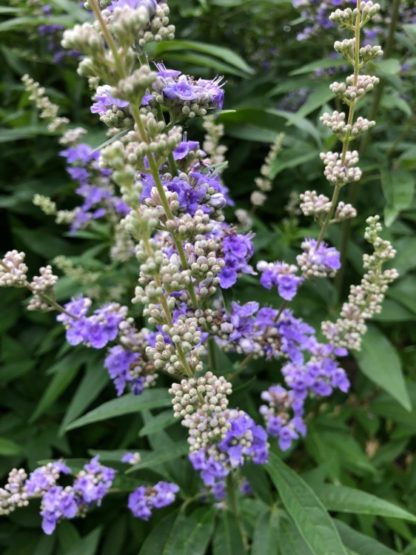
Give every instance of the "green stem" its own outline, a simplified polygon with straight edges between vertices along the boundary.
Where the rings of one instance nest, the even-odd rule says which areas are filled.
[[[354,76],[354,86],[356,86],[358,82],[360,66],[361,25],[361,0],[357,0],[357,14],[355,22],[354,35],[355,42],[354,45],[354,58],[353,62]],[[342,185],[341,183],[336,183],[335,186],[331,202],[331,207],[322,224],[319,235],[316,248],[318,249],[325,237],[329,226],[336,212],[337,207]],[[351,131],[346,134],[342,141],[342,146],[341,161],[344,166],[346,158],[351,140]],[[355,99],[349,103],[349,108],[347,124],[351,126],[353,124],[357,101]]]
[[[347,220],[342,226],[342,232],[340,252],[341,252],[341,268],[337,275],[335,282],[337,292],[339,298],[341,296],[345,274],[345,263],[348,252],[348,247],[351,235],[352,225],[351,220]],[[384,50],[384,58],[388,59],[393,52],[395,44],[395,35],[399,19],[400,7],[400,0],[393,0],[392,6],[391,19],[386,44]],[[374,97],[372,107],[370,112],[369,119],[374,121],[377,117],[378,111],[381,105],[385,87],[384,79],[377,88]],[[351,185],[348,199],[350,203],[354,205],[358,197],[359,188],[356,183]],[[366,134],[363,138],[360,145],[360,159],[367,149],[371,139],[370,134]],[[389,154],[391,155],[391,148]]]
[[[213,338],[209,336],[208,343],[208,360],[209,366],[212,371],[216,371],[216,361],[215,346],[215,342]]]
[[[124,78],[126,74],[125,66],[118,52],[117,46],[113,37],[107,26],[102,14],[97,0],[89,0],[89,4],[97,19],[101,28],[104,37],[113,55],[118,73],[120,78]],[[165,191],[159,175],[159,169],[153,153],[149,153],[147,156],[149,162],[150,170],[156,186],[165,214],[168,219],[175,219],[169,205]],[[141,118],[139,108],[131,102],[130,107],[131,113],[143,141],[149,144],[149,140]],[[180,237],[174,232],[171,233],[176,246],[182,265],[185,270],[189,269],[184,249]],[[198,304],[197,298],[193,284],[190,282],[187,288],[190,296],[193,307],[196,308]]]
[[[234,514],[239,530],[244,547],[244,553],[247,553],[248,549],[248,539],[242,523],[238,503],[238,499],[236,489],[237,484],[233,473],[230,473],[227,477],[226,481],[228,505],[231,512]]]

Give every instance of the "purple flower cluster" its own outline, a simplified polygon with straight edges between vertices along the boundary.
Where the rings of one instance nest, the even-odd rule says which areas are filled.
[[[111,468],[103,466],[99,461],[99,457],[95,456],[90,462],[85,465],[83,470],[78,474],[73,485],[74,492],[82,505],[89,505],[93,503],[100,505],[103,499],[110,489],[115,477],[115,470]]]
[[[78,182],[79,186],[76,191],[84,200],[82,205],[75,210],[75,215],[71,228],[73,232],[87,225],[90,221],[102,218],[109,212],[124,216],[129,212],[129,208],[119,197],[114,194],[110,182],[111,171],[101,166],[99,162],[100,155],[98,151],[94,150],[87,144],[81,143],[61,151],[61,156],[65,158],[68,165],[67,170],[72,179]]]
[[[257,268],[261,274],[260,282],[262,286],[268,289],[276,288],[280,297],[287,301],[291,301],[296,296],[298,288],[303,281],[303,278],[296,275],[298,269],[295,265],[291,265],[283,262],[267,263],[263,261],[257,264]]]
[[[148,487],[144,486],[140,486],[129,495],[128,506],[133,515],[138,518],[144,520],[148,520],[151,516],[153,509],[159,509],[168,506],[174,502],[179,488],[176,484],[162,481],[161,481],[153,486]]]
[[[192,106],[202,106],[206,109],[218,110],[222,109],[224,101],[223,81],[220,76],[212,80],[202,79],[196,79],[190,76],[183,74],[179,71],[167,69],[163,64],[156,64],[157,70],[157,78],[153,87],[155,94],[161,94],[165,103],[171,108],[177,107],[181,108],[185,105]],[[151,101],[150,95],[146,101]]]
[[[41,506],[42,528],[45,534],[51,534],[60,520],[65,519],[71,519],[82,514],[93,505],[99,505],[111,487],[115,477],[115,470],[104,466],[100,464],[98,457],[94,457],[76,476],[72,485],[62,486],[57,483],[61,474],[68,475],[72,472],[62,461],[52,462],[33,471],[25,481],[23,485],[23,491],[27,498],[41,497]]]
[[[208,445],[190,453],[189,457],[194,469],[199,472],[204,483],[218,500],[225,496],[225,479],[233,469],[243,466],[245,462],[250,461],[256,464],[265,464],[268,459],[268,449],[267,434],[263,427],[256,424],[252,418],[242,411],[233,409],[228,411],[223,415],[227,422],[227,430],[217,443]]]
[[[103,115],[109,110],[112,110],[120,108],[126,108],[130,105],[127,101],[114,97],[111,93],[111,86],[105,85],[97,88],[96,93],[93,98],[94,102],[91,106],[91,112],[96,114]]]
[[[341,267],[340,253],[336,248],[330,247],[326,244],[322,242],[320,243],[314,239],[305,239],[302,244],[303,253],[297,257],[297,262],[302,271],[305,275],[318,276],[334,275]]]
[[[270,403],[270,407],[265,406],[260,410],[265,418],[268,432],[273,436],[278,437],[282,449],[288,448],[293,440],[304,434],[306,430],[303,420],[304,406],[308,398],[327,397],[337,390],[348,392],[349,382],[345,372],[339,365],[336,359],[347,354],[346,350],[333,347],[329,344],[323,344],[318,341],[314,329],[300,319],[294,317],[290,310],[285,310],[278,318],[278,313],[274,308],[262,307],[254,301],[245,304],[233,303],[229,313],[224,312],[220,317],[222,321],[221,330],[216,341],[226,350],[269,359],[282,359],[286,361],[281,370],[287,389],[280,386],[274,386],[261,396]],[[289,411],[293,411],[293,415],[289,416]]]
[[[262,393],[261,398],[269,404],[263,405],[259,409],[265,420],[268,433],[273,437],[278,438],[278,442],[280,447],[283,451],[289,449],[293,441],[306,434],[306,427],[303,419],[304,411],[304,399],[300,396],[295,396],[292,391],[288,391],[283,387],[279,385],[275,385]]]
[[[152,15],[155,11],[157,6],[157,0],[114,0],[108,5],[107,9],[111,12],[118,8],[122,8],[127,7],[131,9],[136,9],[142,7],[147,8]]]
[[[91,300],[85,297],[79,297],[71,301],[65,305],[65,313],[60,314],[57,318],[59,322],[63,323],[66,329],[66,338],[69,343],[74,346],[82,343],[96,349],[100,349],[106,346],[110,342],[116,339],[119,329],[119,324],[126,318],[126,309],[116,303],[110,303],[99,308],[92,315],[88,316],[88,312],[91,305]]]
[[[333,29],[336,26],[330,21],[329,17],[335,8],[341,8],[355,6],[356,0],[292,0],[292,3],[295,8],[300,9],[302,18],[307,22],[305,27],[298,33],[297,38],[300,41],[306,40],[315,34],[323,30]]]
[[[122,395],[126,387],[129,386],[135,395],[139,395],[149,383],[150,377],[141,375],[142,367],[140,364],[141,358],[140,354],[126,349],[117,344],[109,350],[105,360],[104,365],[114,383],[116,390],[118,396]]]
[[[254,274],[253,269],[248,263],[254,252],[251,234],[239,234],[232,228],[228,226],[222,226],[221,230],[223,234],[222,243],[222,249],[224,262],[224,266],[219,275],[220,285],[223,289],[227,289],[231,287],[236,283],[238,275],[241,273]]]
[[[170,192],[177,194],[179,204],[180,212],[189,214],[193,216],[198,209],[205,213],[211,214],[216,210],[220,209],[231,203],[229,197],[227,188],[222,183],[218,177],[213,173],[203,173],[195,169],[187,174],[183,173],[176,177],[164,177],[162,180],[164,187]],[[142,175],[143,183],[143,189],[141,195],[141,200],[143,201],[149,198],[155,186],[153,177],[148,174]],[[185,158],[191,150],[196,150],[187,142],[182,142],[174,152],[175,159],[179,160]]]
[[[306,40],[317,34],[334,29],[335,27],[334,23],[330,20],[329,16],[335,9],[339,8],[356,7],[356,0],[292,0],[293,6],[300,10],[302,19],[307,23],[303,29],[298,33],[297,38],[300,42]],[[363,33],[364,37],[363,44],[370,44],[379,41],[386,28],[377,24],[374,24],[363,28]],[[408,16],[404,7],[401,10],[403,15]],[[408,19],[403,19],[403,21],[408,21]]]

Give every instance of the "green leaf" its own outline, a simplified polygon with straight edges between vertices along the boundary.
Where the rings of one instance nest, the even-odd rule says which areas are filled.
[[[385,336],[375,326],[369,326],[368,331],[363,340],[361,351],[356,353],[355,356],[361,370],[368,378],[381,387],[401,404],[406,409],[410,411],[412,406],[403,376],[402,369],[401,360],[393,346]]]
[[[342,543],[338,533],[332,520],[319,499],[308,485],[276,455],[273,452],[270,456],[270,462],[265,466],[271,478],[279,493],[281,499],[296,528],[311,551],[311,555],[347,555],[347,551]]]
[[[383,192],[386,200],[386,206],[384,212],[386,226],[391,226],[401,211],[410,207],[413,199],[415,187],[415,177],[409,172],[398,170],[391,172],[384,170],[381,174],[381,180]]]
[[[17,455],[21,453],[21,449],[20,446],[13,441],[7,438],[1,437],[0,438],[0,455],[3,456],[13,456]]]
[[[70,550],[65,553],[65,555],[80,555],[82,552],[82,555],[95,555],[97,549],[101,534],[102,530],[101,528],[96,528],[87,536],[79,540],[72,546]]]
[[[349,549],[354,551],[359,555],[399,555],[398,552],[391,549],[383,545],[376,540],[356,531],[343,522],[335,520],[335,523],[343,542]]]
[[[182,52],[191,51],[199,52],[207,55],[216,57],[247,74],[254,75],[254,71],[238,54],[227,48],[201,42],[181,40],[171,40],[169,41],[160,41],[155,47],[155,52],[158,57],[165,53],[178,50]]]
[[[177,422],[177,418],[174,417],[171,410],[169,410],[161,413],[149,420],[141,429],[138,436],[143,437],[149,435],[164,429],[172,425]]]
[[[161,554],[171,530],[172,530],[176,517],[176,513],[172,512],[162,519],[152,530],[145,540],[139,553],[139,555],[157,555]]]
[[[243,555],[245,552],[240,530],[235,515],[227,510],[224,510],[222,513],[214,534],[213,555]]]
[[[360,514],[372,515],[402,519],[416,522],[416,517],[407,511],[394,504],[366,492],[345,486],[320,485],[315,488],[315,492],[328,510],[333,511]]]
[[[60,429],[60,434],[64,433],[67,426],[77,418],[99,395],[109,381],[107,373],[102,366],[102,364],[97,363],[90,368],[87,368],[84,377],[78,387],[68,407]]]
[[[130,394],[107,402],[78,419],[67,426],[66,430],[72,430],[93,423],[124,415],[138,412],[147,409],[151,409],[169,406],[171,402],[169,395],[165,389],[153,389],[144,391],[141,395],[137,396]]]
[[[325,58],[314,62],[309,63],[298,68],[290,73],[291,77],[292,76],[300,75],[310,73],[318,69],[324,69],[338,67],[342,67],[345,63],[344,59]]]
[[[298,111],[297,114],[299,116],[305,117],[325,104],[335,96],[333,92],[329,88],[329,83],[323,83],[310,94],[306,101]]]
[[[272,507],[272,509],[259,516],[255,526],[251,555],[275,555],[277,546],[279,542],[279,515],[276,507]]]
[[[35,411],[31,417],[30,422],[36,421],[64,392],[69,385],[75,378],[85,360],[86,354],[83,350],[79,352],[72,352],[48,370],[55,373],[46,390],[39,401]]]
[[[281,555],[312,555],[312,553],[293,523],[289,518],[282,518],[280,526],[280,542],[279,546]]]
[[[213,507],[201,507],[189,515],[177,519],[167,540],[165,548],[163,550],[162,555],[205,555],[209,543],[214,529],[215,511]]]

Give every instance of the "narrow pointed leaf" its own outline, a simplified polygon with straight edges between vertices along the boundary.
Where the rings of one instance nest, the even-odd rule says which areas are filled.
[[[270,457],[270,461],[266,467],[269,474],[278,491],[282,501],[295,526],[313,555],[348,555],[332,520],[322,503],[309,486],[273,452]]]
[[[381,387],[394,398],[407,410],[411,410],[412,406],[406,386],[402,370],[402,366],[400,358],[394,347],[386,337],[374,326],[369,326],[367,333],[363,340],[361,351],[355,355],[361,370],[368,378]]]
[[[322,485],[314,489],[325,506],[328,510],[349,513],[373,515],[408,520],[416,523],[416,517],[407,511],[396,505],[366,492],[343,486]]]
[[[255,527],[251,555],[275,555],[279,541],[279,518],[277,509],[274,507],[258,517]]]
[[[160,389],[145,390],[141,395],[137,396],[130,394],[110,401],[96,408],[67,426],[66,430],[72,430],[93,423],[124,415],[138,412],[142,410],[169,406],[171,402],[169,395],[166,390]]]
[[[237,519],[234,514],[228,511],[223,511],[215,531],[213,549],[213,555],[243,555],[245,551]]]

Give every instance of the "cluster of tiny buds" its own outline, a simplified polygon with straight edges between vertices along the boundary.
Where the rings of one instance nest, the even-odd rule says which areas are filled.
[[[49,264],[48,266],[39,268],[39,275],[34,277],[33,278],[29,286],[30,290],[32,291],[33,295],[30,299],[28,306],[27,305],[28,310],[35,311],[41,311],[46,312],[54,309],[50,304],[42,298],[42,294],[47,293],[52,290],[58,280],[57,276],[53,274],[51,266]]]
[[[134,8],[128,6],[118,7],[112,10],[103,10],[102,14],[110,26],[112,31],[117,37],[121,44],[129,45],[135,43],[142,47],[149,42],[173,39],[174,35],[175,27],[169,23],[169,6],[164,2],[152,2],[144,3]]]
[[[215,123],[215,118],[211,115],[207,115],[204,119],[203,126],[206,133],[204,138],[203,147],[204,152],[208,155],[208,162],[212,165],[217,166],[223,164],[225,159],[224,156],[227,150],[226,146],[219,143],[224,134],[224,125]]]
[[[343,112],[335,111],[331,113],[325,113],[320,117],[321,122],[342,140],[346,138],[352,139],[366,132],[370,129],[375,126],[376,122],[367,119],[360,116],[353,124],[346,123],[346,114]]]
[[[173,220],[168,220],[165,225],[167,230],[170,232],[177,232],[181,237],[191,238],[197,235],[209,233],[213,228],[210,216],[201,210],[197,210],[193,216],[187,213],[177,217]]]
[[[222,376],[216,376],[211,372],[207,372],[206,374],[197,378],[184,379],[179,383],[174,383],[169,390],[172,397],[172,401],[174,416],[178,418],[182,418],[199,410],[202,410],[208,413],[213,412],[223,412],[228,406],[228,397],[232,392],[232,385]]]
[[[362,338],[367,331],[366,320],[381,312],[382,304],[388,287],[398,276],[398,272],[394,269],[383,270],[383,264],[394,258],[396,252],[390,243],[379,236],[382,229],[378,215],[367,219],[367,226],[364,237],[373,245],[374,251],[371,255],[364,254],[363,260],[366,271],[359,286],[351,286],[348,300],[342,307],[340,316],[336,322],[323,322],[322,327],[323,334],[335,345],[353,350],[360,350]]]
[[[168,373],[174,375],[188,374],[202,371],[203,365],[200,359],[205,352],[205,349],[201,343],[202,339],[202,333],[199,329],[195,318],[180,317],[175,323],[162,325],[162,333],[157,334],[154,347],[150,346],[146,346],[146,356],[153,362],[154,366],[157,370],[163,370]],[[146,311],[152,313],[152,304]]]
[[[148,65],[142,65],[127,77],[119,81],[116,88],[115,95],[118,99],[119,98],[134,102],[141,98],[144,94],[146,90],[150,88],[156,77],[156,73],[152,71]]]
[[[354,59],[355,51],[355,38],[345,39],[341,41],[335,41],[334,45],[334,49],[345,57],[347,61],[352,63]],[[378,45],[365,45],[359,49],[359,53],[361,62],[361,66],[376,58],[380,57],[384,54],[382,48]]]
[[[311,191],[306,191],[300,195],[300,209],[305,216],[312,216],[319,219],[329,213],[331,206],[331,202],[329,198],[323,194],[319,194],[313,190]],[[351,219],[357,217],[357,211],[352,205],[341,201],[338,205],[333,220],[337,222],[343,221],[347,219]]]
[[[360,99],[366,94],[374,89],[375,86],[379,83],[379,79],[375,76],[371,75],[349,75],[347,78],[345,83],[341,82],[335,82],[330,85],[330,88],[332,92],[343,99],[347,104]]]
[[[346,151],[343,155],[339,153],[328,151],[319,155],[325,166],[324,175],[330,183],[335,184],[344,185],[351,182],[356,182],[360,180],[362,175],[362,171],[357,165],[359,161],[359,156],[358,151]]]
[[[328,17],[331,21],[345,28],[354,29],[357,17],[359,14],[361,26],[365,25],[367,22],[379,12],[381,8],[379,4],[375,3],[370,0],[363,0],[360,9],[356,8],[353,9],[349,7],[344,9],[337,9]]]
[[[62,135],[59,140],[59,143],[64,146],[69,146],[76,145],[80,140],[87,132],[86,128],[80,127],[76,127],[71,129],[67,129]]]
[[[24,262],[26,253],[13,250],[6,253],[2,260],[0,262],[0,286],[4,286],[25,287],[27,284],[27,276],[28,268]]]
[[[50,199],[52,198],[39,194],[35,194],[33,198],[33,204],[41,209],[44,214],[51,216],[55,216],[57,213],[57,207],[55,202]]]
[[[29,502],[28,497],[24,487],[27,477],[26,472],[22,469],[12,469],[9,474],[7,483],[4,488],[0,488],[0,515],[7,515],[14,511],[17,508],[27,506]]]
[[[130,131],[124,136],[122,140],[115,141],[106,147],[102,149],[101,157],[103,164],[116,170],[123,171],[126,165],[137,167],[142,165],[144,169],[144,159],[148,154],[152,153],[165,159],[167,154],[171,152],[179,145],[182,139],[182,129],[176,126],[165,132],[166,125],[162,122],[158,122],[150,112],[146,115],[142,114],[141,118],[145,128],[150,136],[149,142],[142,140],[138,131]]]
[[[260,170],[261,176],[255,179],[257,190],[253,191],[250,199],[253,206],[262,206],[267,199],[267,192],[271,191],[272,187],[272,183],[271,174],[272,166],[282,148],[284,133],[278,134],[269,151]]]
[[[59,107],[50,101],[49,97],[45,93],[45,89],[28,75],[26,74],[21,78],[26,90],[29,94],[29,98],[35,105],[39,111],[40,117],[48,122],[48,130],[51,132],[57,132],[62,130],[70,121],[66,118],[58,116]]]

